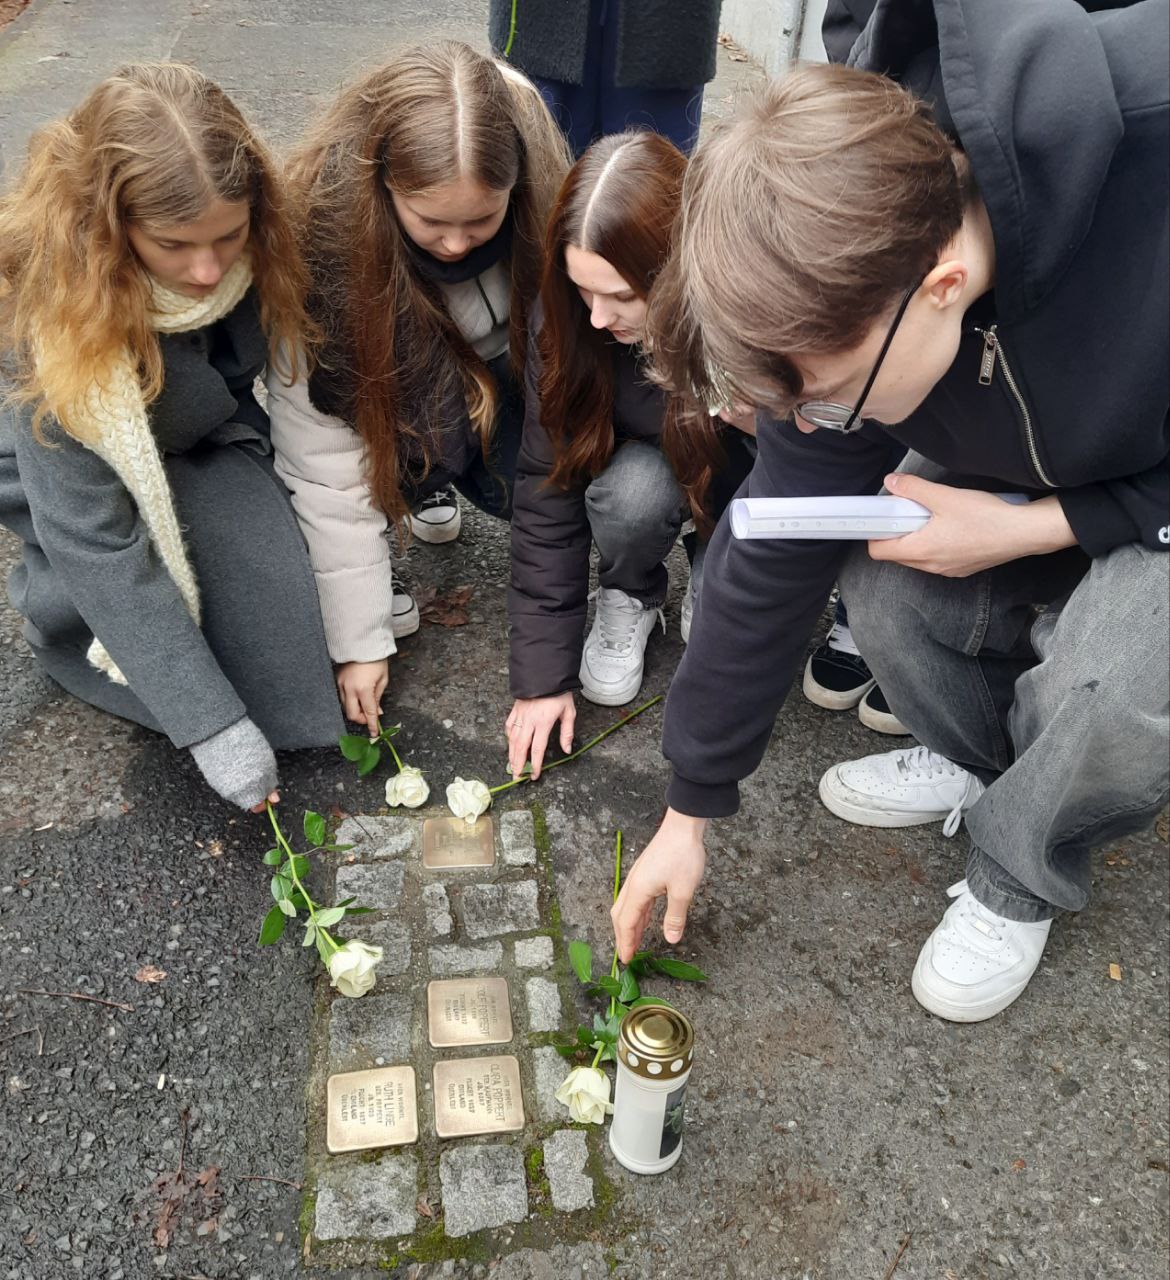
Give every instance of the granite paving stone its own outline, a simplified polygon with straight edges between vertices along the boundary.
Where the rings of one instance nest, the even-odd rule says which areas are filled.
[[[451,913],[449,899],[445,888],[441,883],[433,882],[424,886],[422,890],[422,898],[428,934],[433,937],[449,937],[453,931],[454,923]]]
[[[400,861],[378,863],[343,865],[337,871],[335,890],[337,902],[353,896],[358,900],[355,905],[364,906],[376,910],[387,910],[399,905],[404,883],[404,864]]]
[[[551,1135],[543,1144],[545,1174],[549,1182],[554,1209],[570,1212],[594,1207],[593,1181],[585,1172],[588,1152],[585,1133],[580,1130],[561,1129]]]
[[[329,1026],[330,1071],[353,1071],[381,1065],[392,1065],[408,1061],[410,1057],[412,998],[408,992],[373,992],[360,998],[336,996],[331,1003]]]
[[[525,987],[530,1032],[554,1031],[560,1027],[562,1010],[559,991],[555,982],[545,978],[534,977],[527,980]]]
[[[452,944],[429,947],[428,956],[430,970],[433,975],[441,977],[498,970],[502,962],[502,945],[497,941],[480,946],[464,947]]]
[[[417,1218],[417,1161],[412,1153],[383,1153],[376,1163],[352,1157],[334,1157],[324,1167],[318,1180],[314,1233],[319,1240],[399,1236],[414,1231]]]
[[[450,1237],[460,1237],[482,1229],[523,1221],[528,1214],[528,1196],[523,1154],[519,1146],[474,1144],[457,1146],[441,1152],[440,1168],[445,1234]]]
[[[500,840],[504,864],[508,866],[526,866],[535,865],[537,858],[533,814],[527,808],[503,813],[499,819]]]
[[[564,1122],[569,1116],[568,1108],[555,1099],[556,1091],[564,1081],[570,1069],[570,1064],[552,1046],[542,1046],[533,1049],[533,1061],[538,1110],[543,1120]]]
[[[411,943],[409,927],[406,923],[395,919],[372,920],[369,916],[361,915],[354,917],[348,917],[339,929],[340,935],[346,939],[358,940],[383,949],[383,956],[376,971],[379,980],[389,976],[401,975],[409,969],[411,957]]]
[[[514,963],[519,968],[537,968],[546,969],[552,966],[554,959],[553,939],[545,934],[536,937],[517,940],[514,946]]]
[[[468,885],[462,891],[463,924],[468,936],[474,939],[538,928],[540,924],[538,906],[538,887],[534,880],[526,880],[513,883]]]
[[[354,845],[353,852],[363,858],[382,859],[406,856],[416,851],[418,846],[420,825],[416,819],[408,817],[377,817],[364,815],[359,818],[350,817],[344,820],[337,829],[335,843]]]

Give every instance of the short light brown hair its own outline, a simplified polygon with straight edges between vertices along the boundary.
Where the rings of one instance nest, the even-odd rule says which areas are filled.
[[[667,385],[715,405],[736,399],[786,416],[802,387],[793,356],[837,353],[856,347],[877,319],[894,308],[900,295],[926,274],[958,231],[973,194],[969,164],[932,120],[928,107],[886,77],[835,65],[797,68],[748,97],[736,115],[701,144],[688,167],[674,251],[653,292],[648,327],[657,374]]]

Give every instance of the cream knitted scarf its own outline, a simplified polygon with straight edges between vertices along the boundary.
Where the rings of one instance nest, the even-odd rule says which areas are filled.
[[[199,588],[188,558],[159,447],[152,431],[135,362],[128,351],[101,386],[93,385],[74,421],[82,427],[78,439],[113,469],[133,499],[157,551],[196,623],[200,622]],[[151,327],[159,333],[177,333],[201,329],[221,319],[237,307],[253,280],[250,260],[245,253],[228,269],[216,289],[204,298],[193,299],[152,281]],[[118,684],[128,683],[99,639],[95,637],[87,653],[88,662]]]

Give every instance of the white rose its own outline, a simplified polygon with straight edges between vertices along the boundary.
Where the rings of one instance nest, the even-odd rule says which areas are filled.
[[[485,783],[477,779],[463,779],[457,776],[446,788],[446,797],[448,806],[456,817],[462,817],[469,823],[473,823],[491,806],[492,800],[491,792]]]
[[[412,766],[403,766],[400,772],[388,780],[386,786],[386,803],[391,806],[419,807],[426,802],[429,796],[429,787],[422,774],[421,770]]]
[[[572,1121],[602,1124],[606,1114],[612,1113],[614,1107],[609,1101],[610,1082],[608,1076],[600,1068],[588,1067],[579,1067],[572,1070],[555,1093],[556,1100],[569,1108]]]
[[[349,941],[331,955],[327,965],[333,987],[345,996],[355,998],[362,996],[374,986],[376,981],[375,968],[383,957],[382,947],[370,946],[359,941]]]

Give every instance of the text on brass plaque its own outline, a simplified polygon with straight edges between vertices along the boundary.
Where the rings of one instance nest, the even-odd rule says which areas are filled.
[[[412,1066],[402,1065],[333,1075],[327,1082],[327,1149],[332,1154],[417,1142],[418,1128],[415,1073]]]
[[[457,817],[437,817],[423,820],[423,866],[428,869],[477,868],[492,866],[495,861],[494,833],[492,819],[487,815],[481,815],[473,825]]]
[[[427,988],[428,1027],[430,1044],[437,1048],[483,1044],[508,1043],[513,1037],[507,982],[501,977],[474,977],[431,981]]]
[[[525,1126],[518,1062],[513,1055],[438,1061],[433,1070],[436,1133],[441,1138],[519,1131]]]

